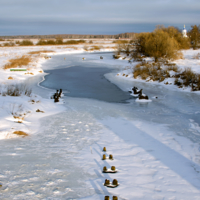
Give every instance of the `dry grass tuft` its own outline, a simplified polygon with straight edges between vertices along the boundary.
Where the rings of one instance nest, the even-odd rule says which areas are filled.
[[[11,47],[15,46],[15,43],[11,42],[7,43],[3,43],[3,46],[6,47]]]
[[[30,74],[31,75],[35,75],[31,72],[27,72],[26,74],[25,72],[25,75]]]
[[[42,111],[39,109],[37,109],[36,112],[40,112],[44,113],[44,111]]]
[[[52,50],[42,50],[40,51],[34,51],[27,53],[30,54],[36,54],[47,53],[56,52]]]
[[[99,46],[91,46],[90,51],[96,50],[100,50],[102,48]]]
[[[13,77],[9,76],[8,78],[9,80],[13,80]]]
[[[24,117],[20,117],[20,116],[13,115],[14,120],[15,119],[24,120]]]
[[[179,70],[177,66],[175,65],[177,64],[168,64],[167,67],[168,65],[167,70],[171,70],[175,72],[179,72]]]
[[[146,80],[148,78],[150,79],[148,80],[159,81],[164,81],[165,78],[169,78],[170,76],[169,71],[162,68],[160,63],[148,63],[142,62],[144,63],[137,64],[134,69],[133,72],[134,78],[137,78],[139,75],[141,79]]]
[[[22,131],[16,131],[12,133],[14,134],[25,137],[29,135],[28,134]]]
[[[9,63],[4,66],[4,69],[7,69],[20,67],[28,65],[32,60],[30,56],[22,56],[22,57],[9,60],[10,63]]]
[[[28,40],[24,40],[20,42],[19,45],[20,46],[30,46],[34,45],[32,41]]]

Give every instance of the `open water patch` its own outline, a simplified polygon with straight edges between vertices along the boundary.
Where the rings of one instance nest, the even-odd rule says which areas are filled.
[[[108,102],[125,103],[127,100],[132,98],[128,93],[123,91],[118,87],[105,78],[104,74],[108,73],[112,71],[112,69],[104,67],[90,67],[75,66],[71,67],[64,68],[51,70],[45,70],[45,72],[49,74],[45,76],[45,80],[40,85],[47,88],[54,89],[58,89],[62,88],[64,91],[68,90],[68,93],[65,93],[65,96],[84,98],[90,98]]]

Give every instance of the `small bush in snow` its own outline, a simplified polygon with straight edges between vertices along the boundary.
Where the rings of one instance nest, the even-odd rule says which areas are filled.
[[[142,80],[146,80],[148,77],[148,80],[158,81],[160,82],[165,80],[163,79],[170,77],[169,71],[161,67],[161,63],[148,63],[142,62],[144,63],[137,64],[133,70],[133,74],[134,78],[140,77]]]
[[[33,44],[33,42],[29,40],[24,40],[20,42],[19,45],[22,46],[32,46]]]
[[[7,96],[5,95],[12,96],[19,96],[23,95],[30,96],[32,92],[32,89],[28,87],[29,86],[25,83],[21,84],[17,84],[5,85],[2,87],[1,88],[1,92],[0,92],[2,96]]]

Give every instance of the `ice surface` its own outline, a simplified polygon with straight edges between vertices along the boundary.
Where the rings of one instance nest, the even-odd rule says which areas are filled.
[[[66,110],[58,114],[40,119],[40,130],[30,137],[5,140],[0,140],[0,182],[3,186],[0,190],[0,199],[100,199],[104,199],[104,195],[115,195],[122,199],[141,199],[145,200],[154,199],[186,199],[200,199],[200,157],[199,146],[200,142],[199,129],[200,120],[199,95],[192,93],[172,91],[162,86],[146,83],[123,80],[116,77],[115,72],[104,75],[125,92],[131,87],[136,86],[143,89],[145,93],[152,99],[152,103],[142,104],[136,103],[134,98],[127,104],[111,103],[90,99],[82,98],[64,97],[65,102],[64,106]],[[115,178],[120,182],[120,186],[114,189],[104,187],[103,184],[106,178],[111,180]],[[47,99],[52,91],[34,86],[32,91]],[[102,174],[103,165],[109,168],[114,165],[120,171],[115,174]],[[91,66],[95,61],[100,62],[98,54],[91,56],[87,54],[86,62]],[[105,145],[107,149],[106,155],[112,154],[115,160],[101,160],[103,154],[102,150]],[[82,55],[76,54],[71,59],[81,59]],[[33,84],[42,78],[38,77]],[[113,60],[108,64],[113,65]],[[48,61],[50,66],[55,66]]]

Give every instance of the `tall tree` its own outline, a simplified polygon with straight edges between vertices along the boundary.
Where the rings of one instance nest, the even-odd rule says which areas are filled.
[[[148,35],[150,36],[146,39],[145,46],[145,52],[149,55],[155,58],[155,62],[157,62],[159,58],[172,59],[176,57],[176,54],[178,49],[178,45],[177,41],[173,38],[170,37],[168,33],[165,32],[161,29],[157,29],[152,33]]]
[[[192,28],[189,32],[189,37],[190,37],[193,48],[193,49],[197,49],[198,45],[198,44],[200,41],[200,24],[199,26],[195,25],[190,27]]]

